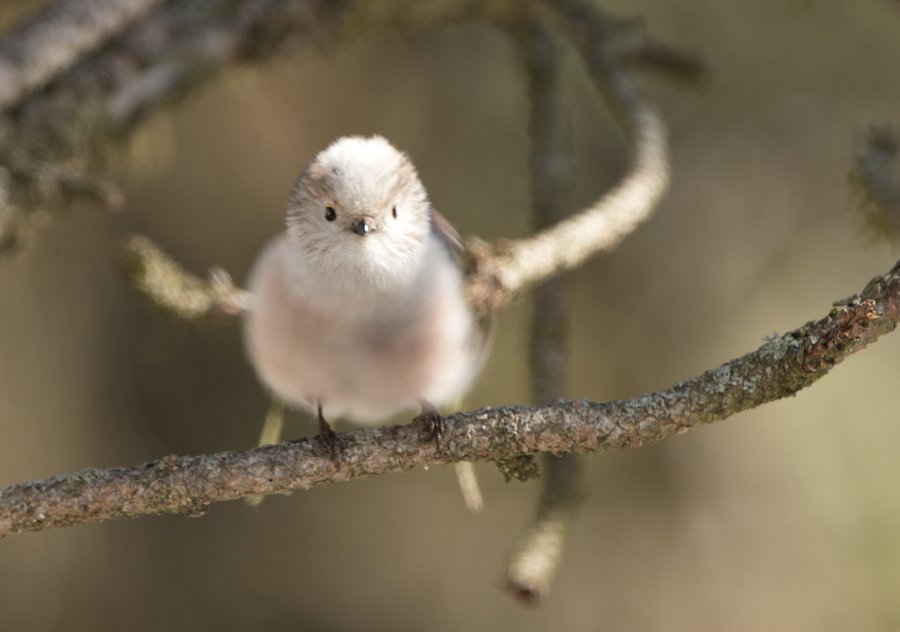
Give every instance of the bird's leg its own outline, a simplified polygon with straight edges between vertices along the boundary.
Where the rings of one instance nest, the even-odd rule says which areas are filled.
[[[341,442],[339,436],[331,427],[325,419],[323,415],[321,402],[317,402],[318,418],[318,437],[322,444],[329,449],[332,460],[337,470],[340,470],[340,460]]]
[[[419,402],[422,408],[422,413],[413,420],[424,423],[428,434],[428,438],[435,441],[438,453],[441,449],[441,442],[443,438],[445,426],[443,418],[438,411],[435,406],[426,400],[420,400]]]

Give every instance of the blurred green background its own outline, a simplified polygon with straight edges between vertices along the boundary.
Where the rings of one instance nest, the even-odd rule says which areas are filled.
[[[483,515],[466,513],[451,468],[432,468],[269,498],[255,511],[239,502],[214,505],[204,518],[152,517],[13,536],[0,542],[0,628],[4,630],[409,630],[717,630],[900,630],[900,333],[853,357],[800,395],[641,449],[586,456],[587,493],[552,593],[541,609],[523,609],[501,590],[505,556],[531,514],[538,484],[505,483],[492,464],[476,465],[487,501]],[[52,223],[30,248],[0,262],[0,486],[86,468],[135,464],[164,455],[248,449],[256,441],[268,400],[243,355],[239,328],[210,329],[190,326],[159,314],[129,287],[113,261],[113,244],[129,232],[144,232],[197,274],[218,263],[243,280],[261,246],[282,227],[284,206],[295,176],[314,154],[340,135],[380,133],[412,156],[437,208],[464,233],[493,238],[527,234],[525,78],[510,40],[490,26],[477,24],[372,38],[323,55],[307,55],[232,73],[146,126],[113,169],[128,193],[127,211],[117,217],[80,205]],[[882,1],[615,2],[603,6],[622,15],[644,15],[652,35],[701,53],[713,68],[712,82],[699,94],[648,77],[643,83],[670,125],[674,171],[672,189],[653,219],[611,255],[591,262],[572,276],[569,396],[609,401],[663,388],[758,347],[764,337],[825,315],[832,301],[857,291],[900,256],[865,233],[844,177],[871,124],[900,123],[900,6]],[[590,203],[622,175],[627,158],[622,141],[574,54],[566,58],[566,104],[571,115],[576,163],[575,208]],[[493,355],[466,406],[529,403],[526,354],[529,302],[523,299],[500,314]],[[285,430],[290,438],[315,432],[308,420],[292,414]],[[10,1],[0,15],[5,26],[30,7]]]

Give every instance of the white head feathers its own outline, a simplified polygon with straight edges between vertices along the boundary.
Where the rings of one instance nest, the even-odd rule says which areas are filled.
[[[426,255],[431,227],[431,209],[425,189],[408,157],[379,136],[367,138],[355,136],[339,139],[318,155],[297,180],[288,207],[287,221],[289,241],[289,256],[296,265],[289,266],[301,276],[295,280],[304,285],[335,282],[352,291],[380,290],[404,285],[413,280]]]

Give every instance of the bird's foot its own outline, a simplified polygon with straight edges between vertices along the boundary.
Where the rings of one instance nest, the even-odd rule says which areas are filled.
[[[318,437],[320,442],[329,450],[332,462],[334,463],[336,470],[340,471],[341,467],[340,463],[343,446],[339,435],[335,432],[324,418],[322,414],[321,406],[319,406],[318,413]]]
[[[425,425],[428,438],[436,443],[437,452],[440,453],[445,427],[445,423],[443,418],[435,407],[427,401],[420,402],[423,412],[412,421],[422,423]]]

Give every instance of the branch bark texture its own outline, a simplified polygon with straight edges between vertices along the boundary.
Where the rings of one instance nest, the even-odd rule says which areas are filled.
[[[3,37],[0,43],[0,111],[15,104],[33,91],[41,87],[62,71],[124,29],[133,21],[161,4],[163,0],[67,0],[53,5]]]
[[[623,401],[596,403],[583,399],[533,407],[519,406],[488,408],[448,416],[440,454],[422,426],[396,426],[341,434],[345,456],[337,472],[328,452],[314,437],[237,453],[228,452],[198,457],[171,456],[136,467],[96,469],[10,486],[0,491],[0,535],[113,519],[165,513],[202,514],[211,503],[252,495],[283,494],[342,481],[463,460],[494,460],[511,476],[528,474],[536,452],[568,453],[635,447],[792,395],[826,375],[839,362],[896,328],[900,315],[900,261],[886,274],[874,278],[859,294],[842,302],[847,304],[782,336],[775,336],[757,350],[668,389]]]

